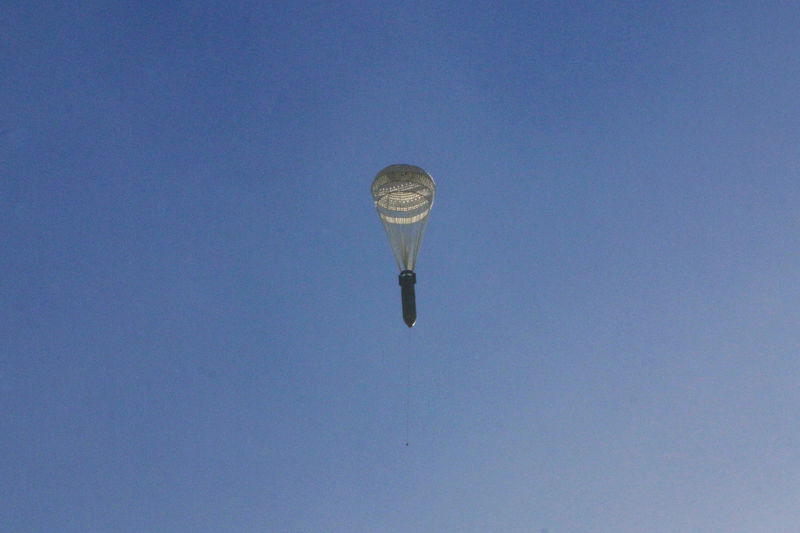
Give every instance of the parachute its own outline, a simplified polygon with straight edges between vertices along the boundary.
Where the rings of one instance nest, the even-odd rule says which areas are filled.
[[[380,171],[372,182],[371,190],[375,206],[387,235],[400,271],[399,282],[401,289],[404,322],[411,328],[416,322],[416,310],[414,286],[416,279],[415,269],[417,257],[421,246],[435,194],[435,184],[431,176],[420,167],[404,164],[395,164],[387,167]]]

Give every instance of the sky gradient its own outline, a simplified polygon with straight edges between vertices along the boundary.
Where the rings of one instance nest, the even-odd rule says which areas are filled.
[[[150,5],[88,0],[73,2],[7,2],[0,12],[0,239],[0,530],[11,531],[519,532],[796,532],[800,519],[800,6],[793,2],[170,2]],[[402,323],[395,262],[369,193],[376,172],[394,162],[422,166],[437,182],[436,198],[417,265],[417,324],[411,331]]]

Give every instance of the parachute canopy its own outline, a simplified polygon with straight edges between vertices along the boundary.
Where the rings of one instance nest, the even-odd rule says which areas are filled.
[[[435,184],[431,176],[420,167],[404,164],[389,165],[379,172],[372,183],[371,190],[375,205],[387,234],[400,270],[414,271],[417,255],[421,245],[435,193]]]

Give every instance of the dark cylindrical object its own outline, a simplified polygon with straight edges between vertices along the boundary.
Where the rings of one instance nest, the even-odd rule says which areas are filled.
[[[415,325],[416,318],[416,313],[415,292],[414,285],[416,280],[416,276],[414,272],[410,270],[403,270],[399,276],[399,284],[401,288],[403,315],[403,319],[409,328]]]

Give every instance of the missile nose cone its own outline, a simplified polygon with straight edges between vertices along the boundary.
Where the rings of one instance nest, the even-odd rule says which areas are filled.
[[[415,292],[414,286],[416,278],[415,273],[410,270],[404,270],[399,276],[399,283],[401,287],[401,291],[403,314],[403,320],[409,328],[413,327],[416,321],[416,315]]]

